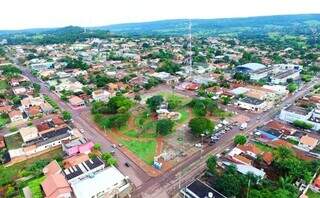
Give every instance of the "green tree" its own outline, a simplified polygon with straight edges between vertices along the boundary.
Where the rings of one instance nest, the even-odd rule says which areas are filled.
[[[95,143],[94,145],[94,149],[100,151],[101,151],[101,144]]]
[[[121,96],[115,96],[111,98],[110,99],[107,103],[106,105],[107,107],[107,113],[113,114],[118,113],[124,113],[128,111],[133,105],[133,103],[129,98],[119,95]]]
[[[295,83],[289,83],[287,87],[288,91],[291,93],[295,92],[298,88],[298,85]]]
[[[231,102],[231,98],[228,96],[223,96],[222,98],[221,96],[222,102],[225,106],[226,105],[230,103]]]
[[[35,92],[38,93],[39,93],[41,88],[40,84],[34,83],[33,82],[33,87]]]
[[[146,103],[150,109],[151,111],[155,111],[159,108],[161,104],[164,100],[162,96],[160,95],[155,95],[157,96],[153,96],[147,99]]]
[[[162,62],[161,66],[159,68],[158,67],[156,71],[159,72],[166,72],[171,74],[175,74],[176,72],[180,71],[180,65],[176,63],[173,62],[173,61],[166,59],[166,60]]]
[[[70,121],[72,118],[72,114],[71,113],[67,111],[63,111],[62,114],[63,119],[67,121]]]
[[[199,137],[202,134],[207,134],[205,133],[211,134],[214,128],[214,125],[212,121],[206,118],[202,117],[198,117],[190,120],[189,124],[190,130],[191,128],[191,133],[195,136]]]
[[[173,110],[177,108],[182,101],[181,100],[181,99],[173,95],[171,96],[173,97],[168,98],[167,103],[168,101],[168,108],[169,110]]]
[[[234,139],[234,144],[239,145],[244,145],[247,141],[247,140],[246,136],[242,135],[236,135]]]
[[[171,133],[174,125],[174,122],[169,119],[164,119],[157,121],[156,128],[156,132],[159,134],[164,136]]]
[[[114,158],[112,157],[107,160],[107,165],[110,166],[116,166],[117,164],[117,160]]]
[[[216,174],[217,159],[215,155],[214,157],[213,155],[209,157],[206,162],[208,171],[212,174]]]
[[[312,129],[313,127],[313,125],[309,123],[307,123],[301,120],[295,120],[293,123],[294,126],[299,128],[306,129]]]

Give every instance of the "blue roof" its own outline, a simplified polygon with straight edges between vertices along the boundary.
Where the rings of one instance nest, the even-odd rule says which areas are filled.
[[[260,69],[266,68],[266,66],[262,64],[258,63],[248,63],[246,64],[237,66],[236,69],[239,70],[243,70],[241,69],[245,70],[256,71]]]

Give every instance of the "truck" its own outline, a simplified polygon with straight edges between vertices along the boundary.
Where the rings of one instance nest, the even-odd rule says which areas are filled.
[[[247,128],[247,123],[245,122],[240,125],[240,130],[243,130]]]

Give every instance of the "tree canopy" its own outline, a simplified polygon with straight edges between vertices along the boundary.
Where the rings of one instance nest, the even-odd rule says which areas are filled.
[[[146,103],[150,109],[150,110],[155,111],[159,108],[161,104],[164,100],[164,98],[160,95],[155,95],[157,96],[153,96],[147,99]]]
[[[169,134],[171,133],[173,129],[174,123],[172,120],[168,119],[160,119],[162,120],[158,120],[156,126],[156,132],[159,134],[164,136]]]
[[[195,136],[199,137],[202,134],[211,134],[213,132],[214,126],[213,122],[210,120],[204,117],[198,117],[190,120],[189,124],[190,130],[191,128],[191,133]]]

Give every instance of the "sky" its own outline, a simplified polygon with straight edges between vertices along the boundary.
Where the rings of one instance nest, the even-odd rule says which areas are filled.
[[[1,0],[0,23],[0,29],[4,30],[13,29],[39,28],[50,27],[62,27],[70,25],[87,26],[99,26],[112,24],[136,22],[150,21],[166,19],[199,18],[219,18],[259,16],[289,14],[320,13],[320,4],[319,0],[156,0],[62,0]]]

